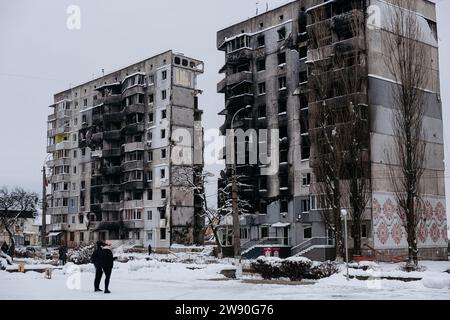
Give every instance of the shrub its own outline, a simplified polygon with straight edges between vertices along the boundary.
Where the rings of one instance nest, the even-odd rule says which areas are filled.
[[[305,277],[306,279],[317,280],[329,277],[339,272],[339,265],[333,262],[329,261],[315,265],[310,269]]]
[[[270,280],[270,279],[279,278],[283,276],[281,268],[282,264],[282,260],[278,258],[261,256],[256,261],[251,264],[253,269],[263,277],[263,279]]]
[[[89,264],[91,261],[91,257],[93,253],[94,249],[94,245],[91,245],[86,247],[82,247],[75,249],[69,250],[68,255],[68,261],[73,263],[77,265]]]
[[[292,281],[300,281],[307,275],[313,264],[311,260],[303,257],[293,257],[282,261],[281,266],[281,271],[284,277],[288,277]]]

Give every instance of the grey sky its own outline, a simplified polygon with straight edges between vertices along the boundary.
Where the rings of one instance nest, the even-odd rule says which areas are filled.
[[[257,0],[130,0],[126,1],[108,0],[66,0],[50,1],[17,0],[2,2],[0,6],[0,104],[1,111],[0,140],[1,151],[0,162],[0,185],[14,186],[19,185],[39,193],[41,186],[40,170],[46,155],[46,121],[53,94],[90,79],[93,75],[100,76],[102,67],[108,72],[170,49],[205,61],[206,73],[199,78],[199,88],[205,90],[199,104],[205,112],[203,125],[207,128],[219,128],[223,119],[217,115],[224,103],[223,95],[216,93],[216,84],[223,76],[217,73],[224,62],[223,53],[216,50],[216,32],[221,29],[255,14]],[[449,123],[450,113],[447,108],[450,103],[450,92],[448,88],[450,81],[450,0],[438,0],[438,18],[440,43],[441,83],[445,124]],[[78,5],[81,9],[81,30],[69,30],[66,26],[67,15],[66,10],[69,5]],[[274,8],[291,0],[268,0],[269,8]],[[445,126],[446,141],[450,141],[450,128]],[[264,12],[266,1],[260,0],[259,10]],[[450,190],[450,182],[447,178],[447,190]],[[446,153],[447,160],[450,156],[447,148]],[[450,169],[450,161],[446,167]]]

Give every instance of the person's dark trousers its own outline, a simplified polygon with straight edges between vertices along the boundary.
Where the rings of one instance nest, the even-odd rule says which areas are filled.
[[[105,292],[109,291],[109,284],[112,271],[112,268],[104,268],[103,271],[105,274]]]
[[[96,268],[96,271],[94,284],[95,290],[99,290],[99,288],[101,280],[103,273],[102,268]]]

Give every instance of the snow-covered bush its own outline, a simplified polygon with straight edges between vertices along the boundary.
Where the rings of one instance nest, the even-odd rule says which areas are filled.
[[[12,260],[10,256],[1,251],[0,252],[0,270],[5,270],[8,265],[12,265]]]
[[[34,252],[30,250],[29,250],[25,247],[16,247],[15,250],[15,254],[14,252],[15,257],[20,258],[33,258],[34,256]]]
[[[91,257],[93,253],[94,249],[94,245],[89,245],[91,246],[76,248],[78,249],[72,249],[68,251],[68,260],[69,262],[73,262],[74,264],[79,265],[87,264],[91,262]]]
[[[336,263],[329,261],[325,261],[327,262],[320,263],[313,266],[308,272],[305,276],[306,279],[317,280],[324,278],[330,277],[334,274],[339,272],[339,265]]]
[[[274,257],[270,257],[260,256],[256,261],[251,264],[253,269],[258,273],[265,279],[270,280],[270,279],[279,278],[283,276],[281,269],[282,265],[282,259]]]
[[[300,281],[307,276],[313,264],[313,262],[307,258],[303,257],[292,257],[282,261],[281,266],[281,271],[284,277],[288,277],[292,281]]]

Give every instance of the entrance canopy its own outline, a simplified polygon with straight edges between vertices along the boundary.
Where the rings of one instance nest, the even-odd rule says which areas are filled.
[[[284,228],[290,226],[290,223],[285,223],[280,222],[273,224],[272,227],[275,228]]]
[[[52,232],[54,233],[49,233],[48,237],[55,237],[59,235],[60,234],[62,233],[60,232]]]

